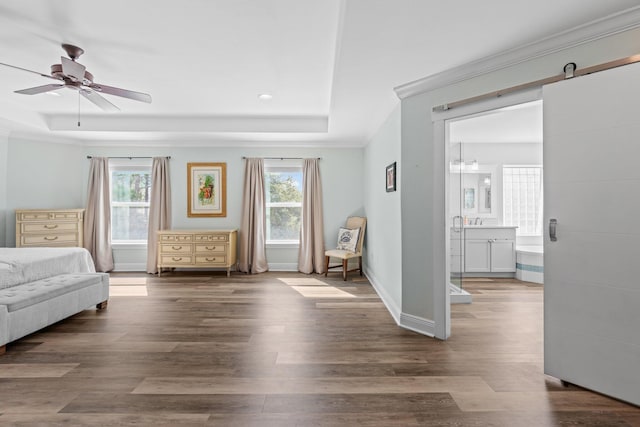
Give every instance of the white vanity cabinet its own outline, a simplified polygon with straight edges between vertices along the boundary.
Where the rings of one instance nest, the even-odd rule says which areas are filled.
[[[515,227],[464,227],[464,269],[465,273],[514,273],[516,269],[515,249],[516,245]]]

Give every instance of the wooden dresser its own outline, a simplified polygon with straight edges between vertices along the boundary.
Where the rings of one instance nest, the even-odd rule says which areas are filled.
[[[28,210],[16,210],[16,247],[40,247],[44,246],[51,247],[83,247],[83,225],[84,209],[30,209]]]
[[[236,265],[237,230],[162,230],[158,232],[158,276],[163,267],[182,268],[226,268],[228,277],[232,266]]]

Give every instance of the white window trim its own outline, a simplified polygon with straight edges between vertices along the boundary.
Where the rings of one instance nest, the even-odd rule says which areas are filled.
[[[303,161],[300,159],[264,159],[265,179],[267,172],[278,172],[278,168],[285,172],[292,168],[300,169],[302,173]],[[266,240],[266,248],[277,249],[290,249],[299,248],[300,244],[299,238],[295,240]],[[302,211],[302,202],[298,203],[294,202],[265,202],[265,209],[272,207],[300,207]]]
[[[112,172],[120,170],[127,171],[142,171],[151,173],[152,163],[152,159],[142,158],[135,158],[127,159],[109,159],[109,178],[111,181]],[[147,240],[112,240],[112,249],[125,248],[132,249],[136,247],[145,248],[147,247]],[[109,193],[111,210],[115,206],[150,207],[150,203],[140,202],[114,202],[111,198],[111,192]]]
[[[300,246],[300,242],[293,240],[272,240],[266,242],[266,248],[271,249],[298,249]]]

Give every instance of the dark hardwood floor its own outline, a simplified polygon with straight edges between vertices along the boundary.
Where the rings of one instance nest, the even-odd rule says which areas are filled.
[[[144,274],[113,274],[109,307],[104,311],[88,310],[10,345],[0,360],[0,425],[92,425],[353,426],[640,426],[640,409],[574,386],[563,387],[557,379],[543,375],[542,328],[542,286],[524,282],[481,279],[464,283],[473,294],[474,304],[452,306],[453,336],[446,343],[398,328],[368,282],[353,273],[345,283],[337,272],[328,278],[276,272],[256,275],[213,273],[169,273],[160,278]]]

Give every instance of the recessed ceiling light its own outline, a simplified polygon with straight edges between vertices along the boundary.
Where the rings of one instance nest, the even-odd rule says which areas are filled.
[[[272,95],[267,93],[263,93],[258,95],[258,99],[265,101],[271,100],[273,97]]]

